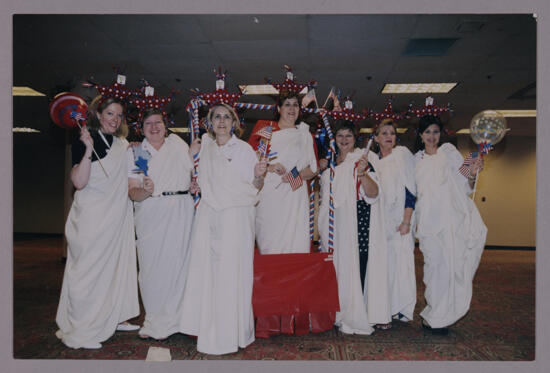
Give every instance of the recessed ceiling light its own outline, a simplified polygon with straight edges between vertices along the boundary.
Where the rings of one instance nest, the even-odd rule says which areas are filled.
[[[12,95],[15,96],[45,96],[45,94],[39,92],[29,87],[23,87],[13,86],[12,89]]]
[[[243,92],[243,95],[278,95],[279,91],[276,88],[269,84],[263,85],[239,85],[240,90]],[[300,92],[300,94],[307,94],[307,87],[304,87]]]
[[[12,132],[25,133],[40,133],[40,131],[35,129],[24,127],[14,127],[12,130]]]
[[[501,114],[505,117],[536,117],[536,110],[494,110]]]
[[[382,94],[399,94],[422,93],[447,93],[455,87],[459,83],[453,82],[455,83],[387,83],[382,90]]]

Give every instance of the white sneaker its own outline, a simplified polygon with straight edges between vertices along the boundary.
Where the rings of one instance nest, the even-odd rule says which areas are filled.
[[[102,348],[102,344],[101,343],[97,343],[89,342],[91,343],[81,346],[81,348],[86,349],[98,349]]]
[[[135,331],[140,329],[141,328],[137,325],[132,324],[128,323],[119,323],[117,326],[116,331]]]

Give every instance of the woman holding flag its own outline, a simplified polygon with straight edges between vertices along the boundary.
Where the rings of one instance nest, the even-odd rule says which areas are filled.
[[[417,228],[416,232],[424,258],[424,275],[426,306],[420,314],[424,328],[431,330],[435,334],[448,334],[448,328],[467,313],[472,295],[472,282],[484,247],[487,230],[474,203],[468,196],[472,191],[477,174],[481,171],[483,162],[480,156],[466,163],[454,146],[449,143],[440,144],[442,124],[438,116],[426,115],[420,119],[417,140],[418,151],[415,155],[415,177],[418,195],[416,204]]]
[[[252,305],[255,206],[258,191],[263,185],[263,177],[267,168],[265,160],[259,162],[255,152],[247,143],[237,138],[234,133],[240,133],[238,117],[232,107],[224,103],[218,103],[210,109],[207,118],[211,126],[202,138],[197,184],[192,185],[192,192],[200,190],[201,199],[195,218],[191,240],[189,264],[186,284],[180,311],[180,322],[184,333],[197,336],[197,350],[204,353],[221,354],[236,352],[239,347],[245,347],[254,341],[254,323]]]
[[[337,276],[340,311],[336,313],[336,324],[342,333],[355,334],[372,334],[374,325],[384,325],[391,321],[388,291],[387,255],[380,187],[375,169],[377,158],[372,151],[365,155],[365,150],[356,147],[355,127],[353,122],[342,120],[336,124],[335,137],[337,154],[332,185],[332,191],[334,207],[334,264]],[[325,171],[321,177],[321,203],[318,221],[323,251],[328,251],[329,226],[330,171]]]
[[[298,92],[291,90],[281,90],[277,102],[277,122],[267,121],[259,121],[253,129],[249,142],[256,149],[267,143],[269,163],[263,189],[259,192],[259,202],[256,209],[256,240],[260,254],[309,253],[311,245],[309,231],[309,199],[306,180],[313,178],[317,171],[317,161],[312,136],[306,123],[300,121],[300,98]],[[282,332],[288,334],[309,332],[309,314],[303,315],[274,315],[267,317],[259,317],[256,326],[256,336],[265,337]],[[266,126],[270,129],[271,135],[268,142],[264,132]]]
[[[196,142],[189,147],[179,136],[167,133],[162,111],[156,108],[147,108],[143,112],[142,127],[145,139],[140,143],[127,150],[128,164],[129,197],[134,201],[137,251],[139,262],[139,282],[141,295],[146,314],[143,326],[139,332],[141,338],[164,339],[179,331],[179,320],[178,309],[185,285],[185,267],[194,213],[193,200],[189,193],[193,165],[189,153],[197,150],[201,146]]]
[[[64,228],[69,248],[56,320],[59,328],[55,335],[68,347],[76,348],[97,349],[102,347],[101,343],[111,337],[118,330],[123,331],[138,330],[138,326],[129,324],[124,321],[139,315],[136,260],[132,208],[128,195],[128,187],[126,153],[128,143],[125,139],[127,132],[123,102],[119,98],[98,96],[90,105],[87,126],[82,127],[80,140],[72,146],[73,166],[70,179],[77,190]]]
[[[300,121],[300,102],[298,93],[294,91],[281,91],[277,103],[277,122],[259,122],[253,130],[249,141],[256,149],[261,133],[261,128],[267,124],[273,126],[270,142],[270,152],[275,158],[268,165],[264,188],[260,192],[256,214],[256,240],[261,254],[301,253],[308,253],[310,249],[309,224],[309,198],[305,181],[315,177],[317,169],[317,161],[313,144],[313,139],[309,131],[309,126],[305,123]]]

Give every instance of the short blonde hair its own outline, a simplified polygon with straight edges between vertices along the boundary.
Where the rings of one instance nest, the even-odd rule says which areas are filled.
[[[215,134],[213,131],[212,123],[212,119],[214,112],[217,107],[223,107],[228,110],[233,121],[234,125],[232,127],[236,136],[239,137],[241,136],[243,131],[240,126],[240,122],[238,117],[233,107],[225,103],[220,102],[211,107],[207,115],[207,120],[209,124],[207,127],[208,134],[215,140]]]

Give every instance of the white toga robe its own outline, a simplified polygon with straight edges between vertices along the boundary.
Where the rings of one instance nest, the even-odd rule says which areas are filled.
[[[369,249],[364,293],[361,288],[358,235],[357,230],[357,196],[355,166],[365,150],[357,149],[347,155],[345,160],[335,168],[333,190],[335,223],[334,242],[334,263],[337,276],[340,307],[340,311],[336,316],[336,324],[343,333],[371,334],[373,330],[371,325],[391,322],[391,316],[389,298],[389,281],[387,267],[388,263],[386,244],[384,237],[384,230],[383,213],[381,207],[381,193],[375,198],[367,198],[360,186],[360,196],[371,205],[369,236]],[[330,170],[328,169],[321,175],[321,187],[322,201],[319,212],[319,228],[323,250],[327,251],[328,234],[329,192]],[[377,157],[373,152],[369,152],[369,161],[376,170]],[[378,183],[376,172],[369,172],[369,176]]]
[[[424,281],[426,288],[425,294],[427,305],[420,315],[433,328],[445,327],[454,323],[467,313],[472,295],[472,282],[484,247],[487,230],[474,203],[468,196],[471,191],[466,178],[457,171],[463,162],[463,158],[453,145],[446,143],[439,147],[435,155],[428,155],[423,151],[416,153],[415,176],[418,194],[416,206],[417,222],[417,235],[424,258]]]
[[[377,164],[377,170],[381,188],[381,192],[384,196],[384,206],[386,237],[389,256],[389,265],[391,304],[391,312],[393,316],[399,313],[403,314],[408,320],[412,320],[416,299],[416,288],[414,254],[414,239],[412,234],[414,227],[414,214],[411,220],[411,231],[403,237],[397,229],[403,220],[405,205],[405,187],[411,194],[416,195],[416,186],[414,178],[414,157],[406,147],[396,146],[389,155],[379,160]]]
[[[239,347],[245,347],[254,341],[254,325],[252,304],[254,232],[254,205],[257,200],[257,190],[253,185],[253,170],[258,158],[251,146],[233,136],[223,147],[219,147],[208,135],[204,135],[199,156],[198,180],[202,197],[196,214],[191,241],[189,268],[180,315],[181,328],[184,333],[198,336],[197,345],[198,351],[211,354],[222,354],[236,352]]]
[[[115,137],[110,149],[101,162],[109,177],[106,177],[98,161],[92,163],[89,181],[84,188],[75,192],[74,199],[66,222],[65,233],[68,244],[68,254],[56,320],[60,329],[56,334],[68,347],[77,348],[105,341],[115,333],[118,324],[139,314],[136,258],[133,223],[132,206],[128,196],[128,186],[126,152],[128,144],[126,140]]]
[[[300,253],[308,253],[310,249],[309,226],[309,199],[306,182],[299,188],[293,192],[289,183],[281,183],[281,176],[269,171],[265,177],[264,186],[259,194],[260,200],[256,209],[256,240],[261,254]],[[283,129],[273,132],[271,140],[271,152],[277,152],[277,158],[271,163],[282,163],[288,172],[294,167],[299,171],[309,166],[314,173],[317,169],[317,163],[313,146],[313,140],[307,124],[301,123],[295,128]]]
[[[148,176],[153,180],[154,186],[153,195],[141,202],[135,202],[135,219],[139,268],[139,286],[146,315],[140,334],[147,335],[157,339],[162,339],[179,331],[179,321],[178,308],[183,296],[186,275],[185,262],[187,256],[194,212],[193,199],[190,194],[162,196],[162,192],[188,191],[190,184],[192,165],[188,152],[189,146],[174,133],[166,138],[161,148],[157,151],[146,140],[140,145],[152,155],[148,162]],[[133,150],[128,149],[129,167],[134,163]],[[138,176],[129,173],[129,177]]]

